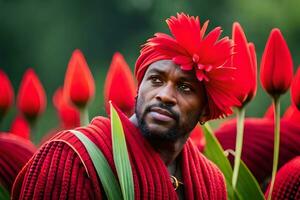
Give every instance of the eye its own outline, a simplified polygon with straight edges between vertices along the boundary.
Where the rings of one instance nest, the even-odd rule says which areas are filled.
[[[184,92],[185,93],[189,93],[193,91],[193,87],[191,85],[184,83],[182,83],[178,85],[178,88],[179,90]]]
[[[149,79],[150,80],[152,84],[157,85],[161,84],[162,82],[161,78],[157,76],[150,76]]]

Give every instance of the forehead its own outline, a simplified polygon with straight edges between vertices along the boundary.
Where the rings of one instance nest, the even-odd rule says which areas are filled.
[[[145,74],[145,76],[146,76],[153,73],[158,73],[164,75],[172,75],[176,77],[176,78],[185,79],[185,80],[198,83],[199,82],[196,77],[194,70],[186,71],[183,70],[171,60],[161,60],[153,63],[149,66]]]

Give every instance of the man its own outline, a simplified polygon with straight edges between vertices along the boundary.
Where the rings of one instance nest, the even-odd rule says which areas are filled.
[[[204,38],[207,23],[200,29],[199,19],[182,14],[178,15],[167,20],[170,29],[175,38],[165,34],[158,33],[145,44],[137,61],[135,71],[139,86],[134,115],[128,119],[122,112],[118,111],[121,119],[126,139],[133,174],[135,194],[135,199],[200,199],[219,200],[226,199],[226,190],[223,176],[219,169],[202,155],[188,138],[191,131],[197,123],[224,116],[231,112],[230,106],[238,103],[235,97],[231,94],[230,84],[234,83],[230,74],[232,67],[225,67],[226,61],[230,58],[232,44],[228,38],[217,41],[222,29],[216,28]],[[59,133],[41,148],[20,173],[14,185],[13,194],[13,199],[101,199],[106,197],[89,155],[84,146],[69,130]],[[97,145],[107,159],[111,167],[115,170],[112,153],[112,146],[109,118],[97,117],[86,127],[76,129],[84,134]]]

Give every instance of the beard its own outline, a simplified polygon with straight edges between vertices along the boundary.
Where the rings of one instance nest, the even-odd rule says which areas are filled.
[[[181,137],[182,135],[182,131],[180,130],[179,121],[180,117],[179,114],[174,111],[173,111],[171,107],[165,104],[161,103],[157,103],[146,107],[143,113],[139,113],[139,103],[138,99],[136,99],[135,112],[137,119],[138,123],[138,127],[139,127],[144,137],[151,140],[152,141],[174,141]],[[174,118],[175,122],[173,126],[168,129],[168,131],[163,133],[158,131],[151,131],[148,126],[145,120],[145,116],[150,112],[153,107],[158,107],[166,110],[170,113],[171,113]]]

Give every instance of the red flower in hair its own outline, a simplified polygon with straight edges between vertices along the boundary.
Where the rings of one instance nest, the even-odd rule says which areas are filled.
[[[292,83],[291,91],[291,95],[293,103],[300,111],[300,66],[299,66],[295,76]]]
[[[83,107],[93,98],[95,91],[95,86],[94,79],[88,66],[83,54],[82,53],[79,49],[76,49],[73,53],[69,62],[67,70],[65,76],[64,86],[64,90],[65,96],[71,100],[76,106]]]
[[[208,25],[208,21],[203,24],[202,29],[200,26],[199,17],[191,17],[183,13],[177,15],[177,17],[172,17],[166,20],[173,37],[163,33],[156,33],[154,37],[149,39],[141,50],[141,54],[136,63],[135,74],[139,83],[140,83],[149,65],[154,62],[160,60],[172,60],[175,64],[179,65],[182,70],[195,70],[197,78],[205,85],[208,101],[208,107],[209,113],[206,120],[222,117],[232,113],[231,106],[236,105],[240,105],[240,103],[234,94],[234,87],[235,81],[233,77],[234,68],[230,66],[229,67],[224,65],[232,55],[232,42],[227,36],[219,40],[222,31],[220,27],[217,27],[205,36],[205,33]]]
[[[289,88],[292,80],[293,72],[293,64],[291,55],[288,47],[279,29],[275,28],[271,32],[266,45],[262,58],[261,62],[260,77],[263,88],[272,96],[276,95],[280,95],[286,92]]]
[[[20,87],[18,94],[17,101],[17,105],[21,112],[27,117],[31,118],[35,118],[45,110],[46,104],[46,95],[43,87],[33,69],[28,69],[25,73],[21,82]]]
[[[250,101],[254,96],[256,92],[257,85],[256,84],[256,56],[254,46],[254,44],[248,44],[247,39],[241,26],[239,23],[235,22],[232,29],[232,38],[235,45],[233,49],[234,54],[232,57],[232,66],[236,67],[235,78],[237,82],[236,86],[238,99],[244,104]]]
[[[14,93],[13,88],[9,79],[5,73],[0,69],[0,106],[0,119],[7,111],[12,105],[14,100]]]
[[[112,60],[110,67],[107,73],[104,88],[104,94],[105,108],[108,115],[110,110],[109,105],[109,100],[112,100],[113,103],[129,117],[134,111],[134,107],[136,92],[136,85],[132,74],[129,67],[123,57],[120,53],[115,53]]]
[[[20,115],[18,115],[14,120],[11,125],[10,132],[15,135],[17,135],[26,139],[30,140],[30,127],[27,121]]]
[[[58,112],[58,114],[64,128],[72,128],[80,126],[80,114],[78,110],[69,102],[64,98],[63,91],[63,87],[62,89],[61,87],[57,89],[53,97],[53,103]]]

